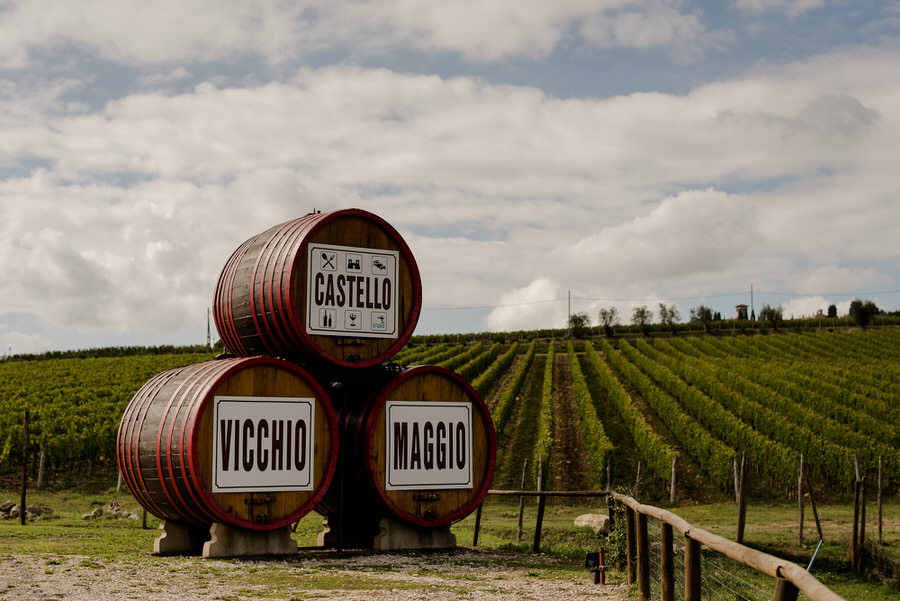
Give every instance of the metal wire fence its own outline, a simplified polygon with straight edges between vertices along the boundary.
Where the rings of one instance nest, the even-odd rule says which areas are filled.
[[[772,588],[772,579],[718,553],[705,550],[701,552],[701,567],[702,597],[707,601],[771,601],[773,593]],[[662,576],[661,563],[661,522],[653,517],[648,517],[649,558],[651,599],[662,599],[661,580]],[[684,546],[676,543],[673,549],[674,596],[676,601],[685,601],[684,591]]]

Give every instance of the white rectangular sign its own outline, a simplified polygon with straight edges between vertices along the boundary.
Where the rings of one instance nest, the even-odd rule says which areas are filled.
[[[386,465],[385,490],[450,489],[473,489],[472,462],[472,424],[471,407],[470,403],[386,401]]]
[[[214,401],[213,483],[211,492],[305,491],[314,489],[313,477],[315,418],[315,400],[311,398],[224,396],[215,396]]]
[[[322,244],[310,244],[308,259],[307,311],[306,332],[311,335],[355,336],[385,338],[397,338],[397,296],[399,251],[338,246]]]

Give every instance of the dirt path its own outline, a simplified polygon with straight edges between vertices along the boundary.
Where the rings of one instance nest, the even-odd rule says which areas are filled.
[[[75,555],[49,557],[29,555],[0,557],[0,601],[120,601],[182,601],[186,599],[205,599],[228,601],[274,599],[390,600],[395,601],[420,600],[448,601],[457,599],[559,601],[597,599],[620,601],[628,599],[626,585],[596,586],[590,583],[588,572],[571,570],[570,562],[539,556],[528,558],[513,554],[462,549],[451,552],[412,554],[362,554],[337,556],[333,554],[303,554],[284,560],[206,560],[194,557],[148,557],[142,562],[100,562]]]
[[[553,441],[550,454],[551,456],[549,480],[551,490],[586,490],[590,488],[589,484],[593,470],[582,451],[580,421],[576,410],[573,396],[570,365],[566,352],[555,355],[553,409]]]

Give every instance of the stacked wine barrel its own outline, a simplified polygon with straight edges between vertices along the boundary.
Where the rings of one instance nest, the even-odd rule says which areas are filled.
[[[248,530],[272,530],[295,521],[313,509],[327,516],[330,528],[341,528],[344,544],[369,545],[385,517],[419,529],[443,527],[470,514],[482,501],[493,477],[496,443],[490,415],[480,395],[459,375],[436,366],[399,367],[389,362],[413,334],[421,308],[421,278],[411,251],[397,231],[381,218],[358,208],[311,214],[273,227],[247,240],[234,251],[219,276],[213,300],[214,321],[227,352],[225,358],[164,372],[151,379],[137,393],[120,420],[117,455],[124,481],[144,508],[161,518],[200,527],[217,522]]]

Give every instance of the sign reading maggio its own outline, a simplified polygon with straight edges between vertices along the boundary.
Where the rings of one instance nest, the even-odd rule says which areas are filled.
[[[305,491],[314,489],[313,479],[315,419],[315,402],[314,398],[216,396],[214,400],[213,493],[269,491]]]
[[[310,244],[308,259],[308,288],[306,330],[308,334],[343,336],[359,336],[389,338],[398,338],[397,323],[398,251],[337,246],[324,244]]]
[[[464,489],[473,488],[472,451],[472,424],[471,405],[467,403],[436,402],[386,401],[386,412],[386,490],[447,489]]]

